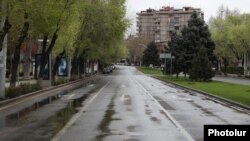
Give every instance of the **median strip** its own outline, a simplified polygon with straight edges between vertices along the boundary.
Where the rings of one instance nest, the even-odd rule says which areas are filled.
[[[141,67],[137,67],[139,68],[137,69],[146,74],[150,74],[150,76],[165,82],[170,83],[183,89],[184,89],[197,92],[206,95],[211,98],[214,99],[221,101],[232,106],[236,106],[240,108],[242,108],[249,111],[250,109],[250,87],[246,85],[235,84],[231,83],[221,82],[215,81],[205,82],[201,82],[191,81],[187,78],[181,77],[177,78],[173,76],[173,77],[168,76],[160,74],[160,70],[151,68]]]

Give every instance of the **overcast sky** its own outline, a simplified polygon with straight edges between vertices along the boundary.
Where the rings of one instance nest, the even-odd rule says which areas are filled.
[[[232,9],[236,8],[242,12],[243,13],[250,13],[250,0],[127,0],[126,4],[127,10],[127,18],[131,19],[130,20],[133,25],[128,30],[127,34],[135,34],[136,32],[136,21],[135,16],[136,18],[136,13],[146,9],[151,8],[158,10],[163,6],[169,6],[177,8],[181,8],[185,6],[189,6],[197,8],[201,8],[204,13],[205,19],[205,21],[208,21],[211,16],[216,16],[217,11],[219,6],[223,5],[229,7],[227,8]]]

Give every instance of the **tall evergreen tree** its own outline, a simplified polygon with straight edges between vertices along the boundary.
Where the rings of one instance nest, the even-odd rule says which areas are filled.
[[[182,36],[177,34],[178,33],[173,33],[172,37],[171,35],[171,40],[168,44],[170,48],[169,50],[173,57],[174,55],[175,59],[171,60],[174,62],[172,62],[173,68],[173,73],[175,73],[178,78],[179,73],[182,72],[186,72],[186,64],[184,63],[185,61],[184,54],[185,56],[185,52],[184,48],[185,49],[182,44],[183,44],[183,40]]]
[[[196,57],[195,56],[192,62],[192,66],[193,65],[191,70],[190,71],[189,76],[191,80],[207,81],[211,79],[214,75],[214,72],[212,70],[212,65],[210,61],[209,60],[207,53],[206,48],[202,47],[203,48],[200,48],[198,53]]]
[[[187,65],[187,69],[190,70],[192,67],[192,61],[193,59],[197,54],[201,47],[202,47],[206,48],[207,52],[207,55],[209,59],[209,61],[213,62],[215,60],[214,51],[215,47],[215,43],[212,41],[210,31],[209,33],[208,27],[205,23],[203,19],[196,13],[198,12],[193,12],[190,19],[188,23],[188,26],[183,28],[182,32],[183,40],[183,45],[185,49],[185,62],[183,62]]]
[[[158,53],[157,47],[155,43],[155,42],[152,41],[147,47],[145,51],[144,50],[143,59],[143,65],[148,66],[151,64],[155,65],[153,66],[158,66],[160,63]]]

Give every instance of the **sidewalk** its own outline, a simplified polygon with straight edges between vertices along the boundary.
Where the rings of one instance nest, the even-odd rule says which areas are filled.
[[[216,75],[216,76],[212,78],[212,80],[225,82],[238,84],[249,85],[250,85],[250,79],[241,78],[237,77],[233,77],[227,76]]]

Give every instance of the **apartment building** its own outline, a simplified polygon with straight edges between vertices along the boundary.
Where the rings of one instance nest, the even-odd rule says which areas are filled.
[[[137,36],[147,36],[151,39],[155,41],[157,43],[163,44],[170,40],[170,36],[172,32],[177,32],[181,30],[184,26],[185,25],[187,25],[193,11],[196,11],[203,19],[204,15],[200,8],[184,7],[181,9],[174,9],[174,7],[170,7],[168,6],[166,7],[162,7],[160,10],[148,9],[146,11],[142,11],[139,13],[137,13]]]

